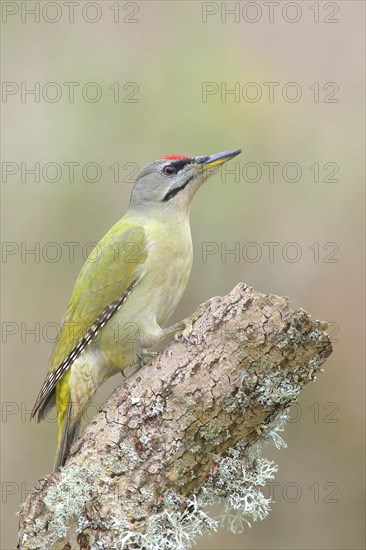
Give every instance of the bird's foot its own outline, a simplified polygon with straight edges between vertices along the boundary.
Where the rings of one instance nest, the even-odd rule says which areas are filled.
[[[192,325],[188,326],[186,323],[187,319],[177,323],[164,329],[163,330],[163,337],[167,336],[172,335],[174,334],[174,338],[177,340],[183,339],[189,343],[191,343],[189,340],[189,335],[192,329]]]
[[[131,377],[143,367],[151,361],[159,352],[152,352],[143,350],[139,352],[137,359],[136,364],[126,368],[121,371],[122,376],[126,379]]]
[[[215,297],[204,302],[195,310],[191,316],[172,326],[164,329],[164,336],[174,334],[175,339],[178,341],[183,340],[189,344],[193,345],[195,343],[191,336],[193,325],[202,315],[217,297]]]
[[[146,350],[139,352],[139,364],[141,367],[149,363],[158,353],[159,352],[144,351]]]
[[[175,333],[174,337],[176,341],[184,340],[184,341],[192,346],[194,342],[190,338],[193,326],[193,324],[192,319],[188,318],[177,324],[180,325],[178,329]]]

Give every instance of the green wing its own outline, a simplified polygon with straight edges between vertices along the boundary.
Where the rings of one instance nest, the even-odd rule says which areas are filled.
[[[51,356],[49,362],[48,373],[32,412],[32,417],[38,412],[41,417],[54,391],[57,383],[88,344],[102,327],[123,304],[129,293],[141,278],[148,251],[146,236],[144,229],[122,218],[105,236],[91,253],[84,265],[77,279],[70,302],[63,318],[61,328]]]

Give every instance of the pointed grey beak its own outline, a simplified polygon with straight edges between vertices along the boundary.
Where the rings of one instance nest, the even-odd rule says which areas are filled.
[[[236,150],[232,150],[218,153],[208,156],[196,157],[198,164],[203,164],[205,168],[210,169],[221,165],[230,160],[242,152],[241,148]]]

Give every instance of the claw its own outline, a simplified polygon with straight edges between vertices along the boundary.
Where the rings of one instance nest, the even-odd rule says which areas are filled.
[[[189,319],[188,319],[181,322],[179,330],[176,332],[175,336],[175,340],[178,341],[183,340],[187,343],[191,345],[193,345],[193,343],[190,339],[189,337],[191,333],[192,329],[192,324]]]
[[[188,344],[193,345],[193,342],[189,339],[189,335],[188,337],[184,331],[182,334],[182,337]]]
[[[164,335],[175,333],[174,337],[177,342],[183,340],[190,345],[194,345],[195,343],[190,337],[192,330],[194,322],[199,318],[214,301],[222,297],[214,297],[200,305],[197,309],[191,316],[176,324],[168,328],[164,329]]]
[[[189,337],[191,333],[192,329],[192,325],[191,323],[187,321],[182,323],[184,327],[183,330],[179,330],[175,335],[175,340],[178,341],[183,340],[187,343],[193,346],[193,342]]]

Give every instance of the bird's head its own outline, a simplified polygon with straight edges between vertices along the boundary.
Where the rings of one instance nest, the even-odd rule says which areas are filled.
[[[178,155],[171,155],[165,156],[145,166],[138,176],[131,195],[130,208],[134,210],[141,211],[156,207],[178,211],[188,212],[192,200],[197,190],[208,177],[217,171],[220,166],[240,153],[241,149],[228,151],[206,156],[199,156],[195,157]]]

